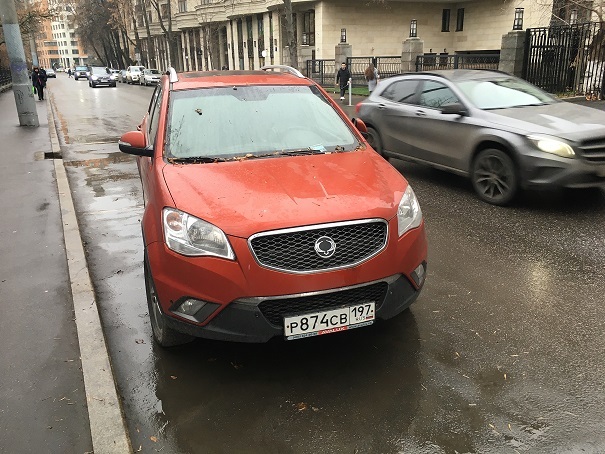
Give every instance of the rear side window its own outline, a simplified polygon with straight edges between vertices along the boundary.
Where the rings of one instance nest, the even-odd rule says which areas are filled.
[[[419,82],[418,80],[399,80],[401,81],[396,81],[389,85],[380,95],[382,97],[397,103],[413,104],[414,99]]]

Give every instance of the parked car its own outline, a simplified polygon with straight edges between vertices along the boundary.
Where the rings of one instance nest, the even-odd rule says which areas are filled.
[[[150,85],[154,85],[159,83],[161,75],[160,71],[156,69],[145,69],[142,73],[139,79],[139,83],[146,86]]]
[[[58,67],[56,67],[55,71],[58,72],[65,72],[65,68],[60,66]]]
[[[143,71],[144,71],[145,67],[141,66],[129,66],[126,71],[126,79],[127,83],[131,84],[138,83]]]
[[[225,71],[178,74],[171,68],[154,91],[148,111],[137,130],[125,133],[119,141],[120,151],[138,156],[138,166],[145,195],[145,207],[142,219],[145,282],[153,336],[158,345],[171,346],[199,337],[247,342],[264,342],[274,337],[293,339],[339,332],[372,324],[377,319],[389,319],[407,309],[419,295],[426,276],[427,248],[423,218],[417,198],[405,178],[373,150],[364,139],[365,125],[360,121],[351,122],[322,88],[291,67],[267,67],[266,71],[238,72]]]
[[[91,66],[89,69],[89,86],[93,88],[102,85],[106,85],[112,87],[116,87],[116,81],[115,77],[108,68],[104,67]]]
[[[117,83],[118,77],[119,79],[120,70],[116,69],[109,68],[110,72],[114,77],[114,81],[115,79]]]
[[[369,98],[355,106],[358,114],[368,127],[369,143],[384,156],[415,161],[469,177],[478,196],[484,201],[498,205],[509,204],[521,188],[544,187],[561,187],[576,188],[605,186],[605,112],[559,100],[523,80],[501,72],[472,70],[444,70],[427,73],[412,73],[383,80]]]
[[[74,72],[74,76],[75,80],[80,80],[78,79],[83,78],[88,79],[89,73],[89,71],[88,66],[76,66]]]
[[[120,70],[118,75],[117,80],[122,83],[126,83],[126,76],[127,72],[126,69],[122,69],[124,70]]]
[[[51,68],[50,68],[45,69],[45,71],[48,79],[49,78],[56,78],[56,74],[54,70]]]

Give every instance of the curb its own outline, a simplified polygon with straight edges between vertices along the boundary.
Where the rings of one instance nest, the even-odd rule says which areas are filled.
[[[97,304],[88,269],[68,179],[63,161],[59,159],[54,159],[54,166],[58,190],[70,282],[87,403],[94,454],[119,454],[132,452],[125,421],[117,391],[114,377],[98,311]],[[49,97],[47,113],[52,153],[61,153],[53,112],[53,104]]]

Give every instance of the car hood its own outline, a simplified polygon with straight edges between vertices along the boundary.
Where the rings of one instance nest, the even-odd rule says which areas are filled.
[[[164,178],[177,208],[214,224],[230,235],[246,238],[257,232],[288,227],[366,218],[377,218],[390,219],[396,215],[397,206],[408,184],[398,171],[371,150],[351,152],[293,157],[265,158],[205,164],[166,164],[163,170]]]
[[[553,135],[575,141],[592,137],[605,136],[605,112],[592,108],[573,104],[569,102],[558,102],[553,104],[538,106],[530,106],[515,108],[484,111],[485,115],[490,122],[527,133],[535,133]]]

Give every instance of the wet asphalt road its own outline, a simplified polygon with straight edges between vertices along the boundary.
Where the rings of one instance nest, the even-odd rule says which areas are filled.
[[[144,291],[140,226],[143,206],[135,159],[119,152],[116,143],[121,133],[135,128],[145,112],[153,89],[119,84],[117,88],[92,88],[61,75],[50,83],[50,96],[56,109],[63,155],[79,216],[80,226],[134,450],[171,453],[305,453],[309,452],[361,453],[566,452],[605,453],[605,193],[598,190],[524,194],[513,208],[497,208],[478,201],[466,179],[399,161],[390,161],[411,181],[425,214],[429,244],[429,271],[426,286],[412,310],[385,324],[321,338],[288,342],[277,340],[264,345],[229,344],[199,340],[182,348],[166,351],[152,345]]]

